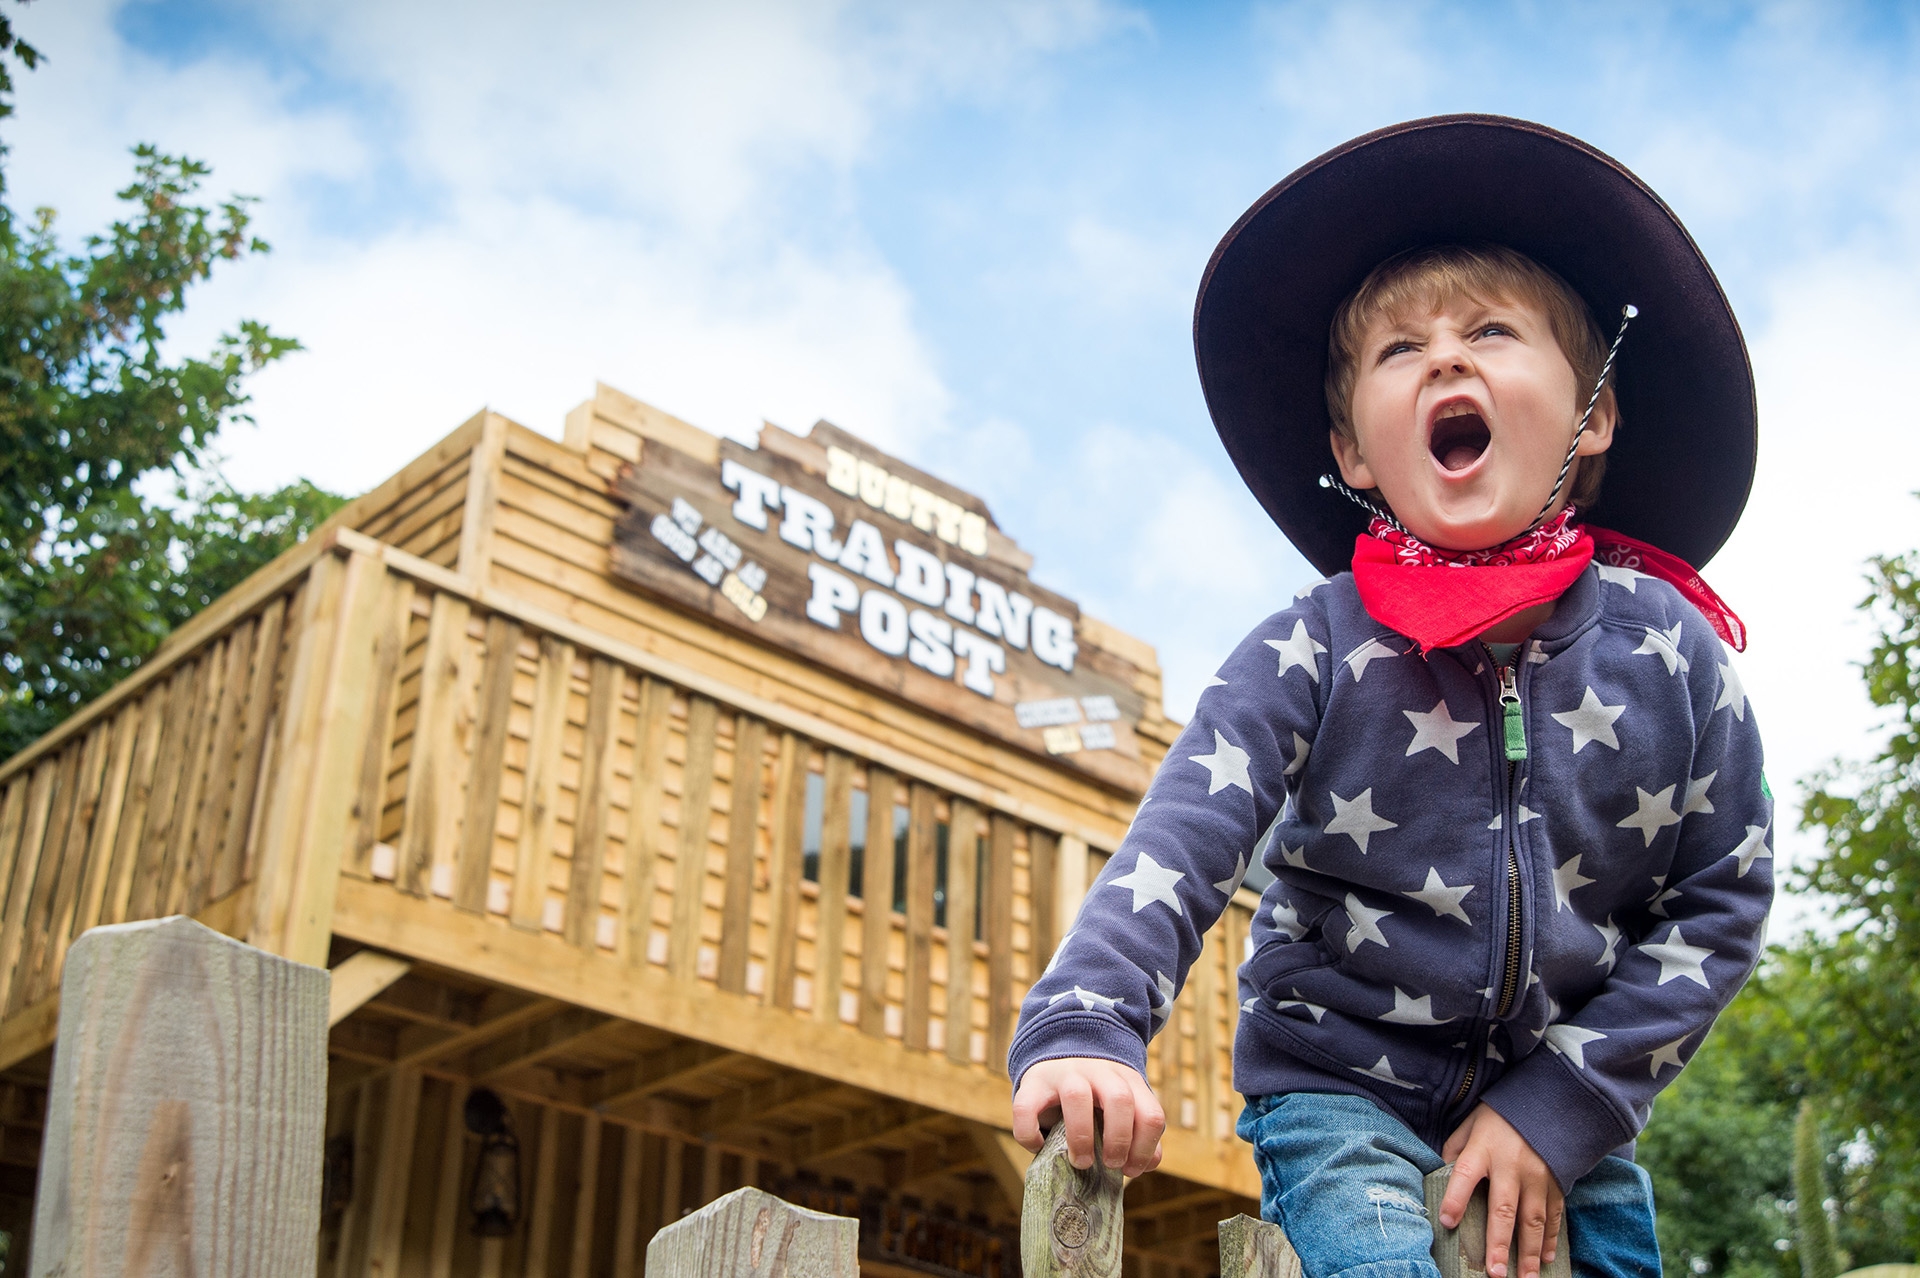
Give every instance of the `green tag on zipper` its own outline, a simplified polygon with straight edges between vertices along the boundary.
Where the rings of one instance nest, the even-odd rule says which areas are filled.
[[[1504,719],[1504,738],[1505,756],[1510,761],[1523,761],[1528,757],[1522,708],[1518,699],[1503,701]]]

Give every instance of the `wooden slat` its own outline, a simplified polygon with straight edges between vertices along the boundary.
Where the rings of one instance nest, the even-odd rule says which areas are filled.
[[[665,1140],[662,1174],[660,1180],[660,1201],[659,1218],[663,1225],[680,1219],[683,1194],[683,1165],[684,1147],[681,1141],[668,1136]]]
[[[672,699],[672,687],[648,676],[640,680],[622,886],[624,919],[620,940],[630,965],[646,964],[655,894],[655,865],[661,828],[664,781]]]
[[[60,871],[45,930],[36,940],[33,978],[25,994],[26,1003],[36,1002],[58,986],[59,964],[64,955],[82,881],[86,871],[86,852],[111,742],[106,724],[87,735],[74,781],[74,801],[67,814],[64,836],[57,845]]]
[[[641,1210],[642,1163],[645,1135],[638,1128],[623,1128],[621,1134],[622,1145],[620,1178],[617,1191],[612,1272],[613,1278],[639,1278],[635,1260],[639,1254],[639,1230]]]
[[[499,478],[510,422],[497,414],[485,411],[481,416],[479,436],[472,449],[457,564],[458,572],[471,580],[484,582],[492,561]]]
[[[211,899],[228,811],[235,801],[234,776],[249,683],[258,637],[258,619],[251,616],[240,619],[225,643],[227,653],[216,713],[216,723],[209,745],[207,771],[193,818],[187,861],[182,874],[178,908],[192,914]]]
[[[29,775],[16,774],[17,779],[29,781],[18,849],[8,887],[4,931],[0,933],[0,987],[10,1004],[12,991],[17,987],[16,968],[26,940],[29,911],[39,871],[55,789],[61,765],[61,755],[43,760]]]
[[[385,1119],[380,1136],[378,1158],[371,1169],[368,1272],[377,1275],[399,1274],[401,1262],[401,1247],[409,1186],[412,1180],[414,1151],[423,1078],[416,1069],[393,1070],[387,1081],[388,1095]]]
[[[32,785],[33,773],[21,773],[15,775],[0,788],[0,918],[4,918],[4,899],[6,887],[12,883],[14,866],[19,852],[22,829],[25,819],[28,792]],[[0,981],[4,981],[4,969],[0,969]],[[0,931],[4,931],[4,925],[0,923]]]
[[[834,1024],[840,1023],[840,996],[844,981],[845,955],[844,935],[847,912],[847,892],[850,869],[850,815],[853,760],[842,752],[829,750],[825,760],[823,816],[818,871],[813,1012],[816,1020]]]
[[[342,871],[362,878],[371,877],[372,848],[379,839],[394,738],[400,675],[412,617],[413,583],[394,574],[386,574],[381,586],[384,596],[377,609],[378,627],[371,680],[372,706],[368,719],[369,733],[358,745],[360,766],[352,808],[353,832],[351,848],[343,859]]]
[[[1011,1035],[1013,1016],[1013,878],[1016,834],[1015,822],[997,812],[991,816],[983,909],[984,936],[988,952],[988,997],[987,1068],[996,1072],[1004,1068]]]
[[[526,1273],[529,1278],[547,1278],[558,1173],[561,1112],[555,1107],[542,1107],[538,1143],[534,1158],[531,1201],[526,1227]]]
[[[860,1023],[861,1032],[877,1037],[884,1036],[890,942],[892,937],[895,857],[894,840],[894,814],[897,780],[892,771],[875,765],[868,768],[868,826],[863,867],[863,924]]]
[[[928,1044],[931,972],[931,941],[936,864],[936,791],[917,783],[911,789],[906,874],[906,897],[907,943],[903,1019],[903,1040],[910,1049],[925,1049]]]
[[[745,714],[736,720],[725,882],[722,912],[722,936],[718,959],[718,984],[721,989],[736,992],[745,991],[751,934],[751,903],[762,804],[766,723]]]
[[[172,685],[166,683],[154,689],[136,706],[139,720],[138,739],[121,814],[100,920],[111,925],[129,918],[130,897],[135,890],[135,880],[162,741],[166,733],[166,718]]]
[[[85,739],[72,742],[59,757],[51,806],[43,836],[27,914],[25,918],[23,944],[9,990],[6,1015],[13,1016],[32,1001],[38,965],[45,952],[50,921],[64,863],[62,853],[73,806],[81,760],[87,749]]]
[[[570,1260],[568,1271],[569,1278],[589,1278],[592,1260],[595,1210],[598,1193],[602,1123],[599,1115],[585,1116],[581,1142]]]
[[[468,629],[472,612],[466,602],[440,591],[432,599],[407,776],[402,828],[398,840],[397,886],[414,896],[426,896],[440,879],[440,893],[449,893],[458,853],[460,783],[465,775],[465,752],[473,727],[474,710]]]
[[[1035,981],[1051,960],[1059,940],[1056,925],[1058,910],[1056,898],[1057,882],[1057,834],[1039,827],[1030,827],[1028,835],[1030,900],[1029,907],[1031,945],[1030,978]]]
[[[489,877],[497,826],[501,787],[521,629],[517,621],[495,614],[488,619],[477,740],[473,756],[454,900],[457,907],[480,914],[486,910]]]
[[[278,596],[264,604],[257,618],[253,662],[242,721],[230,804],[213,875],[211,894],[222,898],[243,880],[247,839],[255,821],[257,789],[260,782],[269,729],[274,720],[273,699],[283,640],[287,600]]]
[[[204,671],[187,738],[180,784],[173,807],[162,874],[164,885],[157,912],[164,915],[181,912],[186,908],[202,800],[212,768],[212,750],[220,729],[220,715],[229,684],[225,674],[233,656],[230,638],[211,645],[201,662]]]
[[[948,1059],[962,1065],[971,1063],[972,987],[979,853],[979,812],[969,801],[955,798],[951,805],[946,902],[947,957],[945,1038],[944,1049]]]
[[[669,940],[669,972],[680,981],[694,980],[701,925],[710,828],[710,810],[716,740],[717,704],[709,698],[695,696],[689,700],[688,719],[672,918]]]
[[[165,899],[164,866],[188,752],[188,742],[197,718],[196,709],[208,665],[203,659],[184,663],[170,682],[160,747],[160,753],[145,826],[140,835],[136,880],[127,918],[132,919],[152,918],[163,910]]]
[[[553,858],[563,740],[571,697],[575,650],[572,643],[542,635],[532,711],[532,723],[527,752],[526,777],[508,918],[515,927],[536,931],[542,928],[550,865]]]
[[[769,875],[770,909],[768,972],[764,998],[769,1006],[789,1010],[793,1005],[803,852],[805,785],[810,765],[811,746],[795,733],[782,733],[776,769]]]
[[[619,717],[625,674],[619,664],[597,656],[591,662],[578,806],[569,874],[569,888],[564,917],[566,941],[584,950],[597,944]]]

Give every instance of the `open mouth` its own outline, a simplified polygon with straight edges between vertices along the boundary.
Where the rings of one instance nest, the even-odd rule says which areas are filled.
[[[1445,471],[1455,473],[1468,469],[1484,454],[1491,441],[1490,431],[1483,418],[1469,405],[1452,406],[1434,423],[1429,440],[1430,453]]]

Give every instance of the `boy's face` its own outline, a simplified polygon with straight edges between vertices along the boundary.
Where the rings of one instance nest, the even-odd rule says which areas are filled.
[[[1466,551],[1496,545],[1521,533],[1531,524],[1551,490],[1590,387],[1579,386],[1541,308],[1525,301],[1457,297],[1427,315],[1381,315],[1369,326],[1359,349],[1351,412],[1356,439],[1332,433],[1332,445],[1346,483],[1358,489],[1377,488],[1398,519],[1413,535],[1436,547]],[[1602,396],[1577,450],[1582,457],[1604,452],[1610,443],[1616,417],[1610,392]],[[1571,474],[1554,507],[1562,506],[1573,485]]]

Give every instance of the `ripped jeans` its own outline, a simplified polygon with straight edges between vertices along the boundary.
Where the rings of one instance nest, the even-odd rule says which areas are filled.
[[[1236,1129],[1252,1147],[1262,1182],[1261,1217],[1283,1227],[1301,1260],[1306,1278],[1440,1278],[1430,1254],[1433,1234],[1423,1200],[1423,1177],[1444,1165],[1442,1159],[1399,1120],[1364,1098],[1346,1094],[1300,1094],[1250,1097]],[[1611,1155],[1575,1184],[1565,1202],[1575,1278],[1661,1278],[1661,1267],[1655,1231],[1650,1177],[1634,1163]]]

